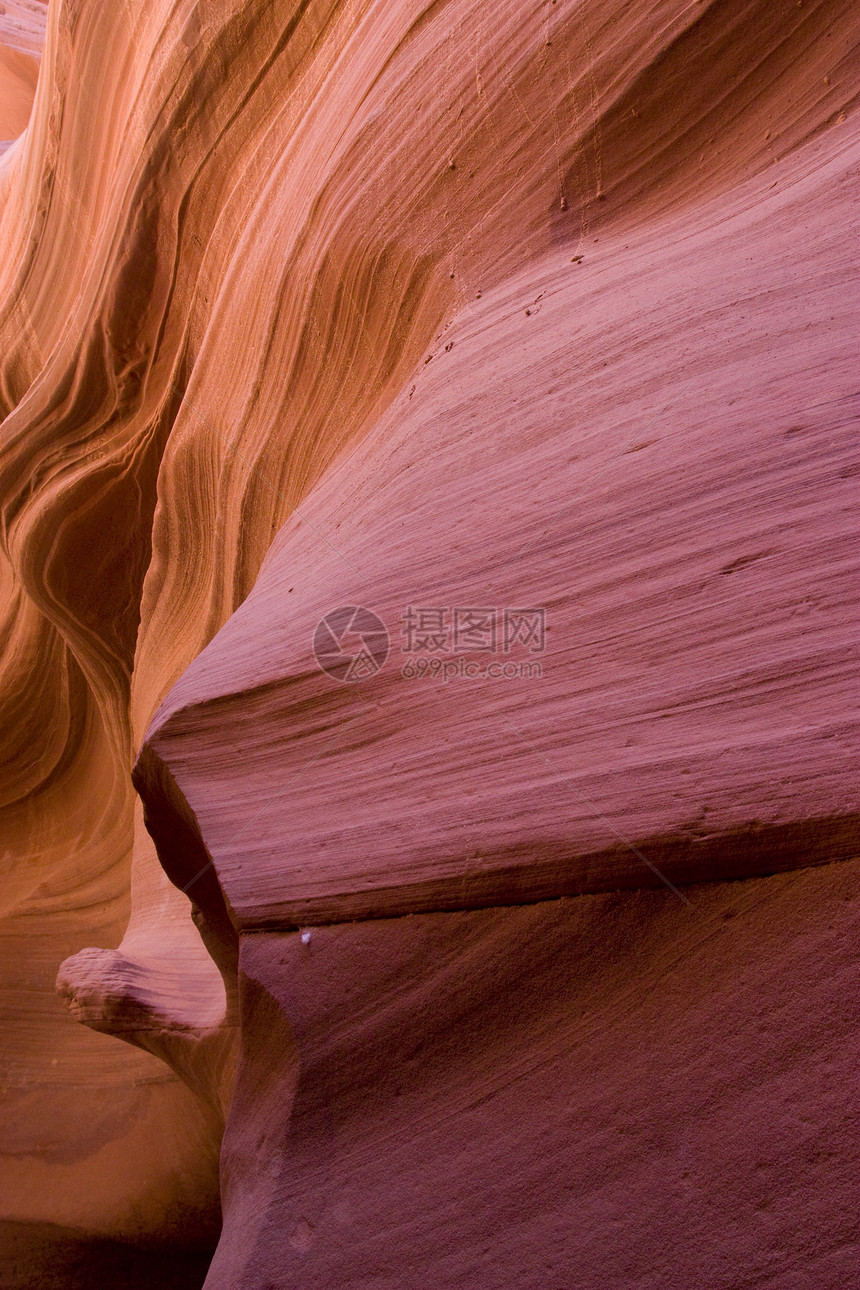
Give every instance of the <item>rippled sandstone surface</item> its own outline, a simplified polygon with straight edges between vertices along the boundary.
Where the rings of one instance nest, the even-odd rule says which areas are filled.
[[[191,1285],[225,1218],[207,1287],[475,1287],[844,1287],[856,1272],[857,1155],[852,1093],[858,1060],[857,523],[857,12],[850,2],[523,2],[51,3],[0,4],[0,894],[2,921],[4,1285],[52,1275],[47,1248],[110,1260],[118,1240],[184,1250]],[[341,606],[367,606],[390,633],[386,663],[352,684],[320,668],[313,647],[318,622]],[[504,611],[543,611],[544,636],[504,648]],[[408,632],[416,609],[439,614],[435,671]],[[498,638],[447,636],[464,607],[496,615]]]

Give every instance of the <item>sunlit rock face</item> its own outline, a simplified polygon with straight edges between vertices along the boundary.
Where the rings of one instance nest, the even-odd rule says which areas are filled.
[[[858,17],[851,3],[700,2],[376,3],[51,3],[6,2],[0,15],[0,654],[4,1056],[3,1219],[94,1236],[207,1248],[226,1224],[206,1285],[337,1287],[737,1286],[833,1288],[849,1283],[857,1170],[848,1129],[856,1057],[857,823],[856,285]]]

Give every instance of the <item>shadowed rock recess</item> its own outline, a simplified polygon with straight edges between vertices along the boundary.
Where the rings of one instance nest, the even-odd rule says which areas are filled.
[[[5,1288],[157,1285],[252,1290],[843,1290],[860,1278],[857,1086],[860,1051],[860,791],[858,787],[858,247],[860,12],[852,0],[145,0],[4,0],[0,5],[0,1054],[0,1283]]]

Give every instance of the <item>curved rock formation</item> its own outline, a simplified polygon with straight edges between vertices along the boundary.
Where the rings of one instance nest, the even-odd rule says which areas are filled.
[[[38,66],[35,60],[27,55],[0,45],[0,134],[2,138],[0,145],[4,152],[27,126],[34,97],[38,72]]]
[[[766,1162],[780,1224],[744,1228],[745,1285],[844,1285],[849,1235],[842,1164],[832,1187],[807,1174],[788,1121],[825,1078],[814,1025],[792,1046],[788,999],[804,946],[817,964],[805,999],[832,1019],[830,1071],[849,1087],[852,898],[858,842],[856,674],[856,330],[857,16],[848,0],[480,3],[367,0],[51,4],[33,111],[39,4],[7,1],[0,25],[0,135],[19,136],[0,158],[0,680],[8,1114],[5,1217],[113,1236],[206,1243],[217,1224],[217,1151],[239,1059],[221,1177],[228,1225],[207,1285],[476,1286],[639,1284],[719,1285],[738,1238],[725,1220],[762,1160],[741,1159],[740,1137],[765,1147],[760,1080],[778,1079],[784,1129]],[[662,1063],[672,1142],[634,1094]],[[780,1019],[757,1072],[732,1077],[759,1031],[762,1006]],[[652,1176],[668,1172],[669,1234],[650,1245]],[[698,1200],[722,1179],[709,1230],[680,1258]],[[347,634],[359,605],[382,620],[369,655]],[[695,1089],[681,1078],[712,1033],[718,1048]],[[814,1250],[783,1239],[800,1225],[825,1233]],[[845,1153],[843,1102],[823,1118]],[[723,1144],[733,1097],[738,1150]],[[367,673],[346,678],[339,647]],[[594,1240],[570,1235],[584,1212]],[[49,990],[57,979],[77,1028]],[[808,901],[815,929],[797,931]]]

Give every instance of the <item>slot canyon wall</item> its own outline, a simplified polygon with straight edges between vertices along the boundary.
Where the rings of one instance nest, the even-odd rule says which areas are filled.
[[[857,1278],[860,863],[857,686],[858,11],[849,0],[128,0],[6,0],[0,7],[0,910],[3,1117],[0,1126],[0,1281],[4,1286],[205,1285],[211,1290],[639,1290],[840,1290]]]

